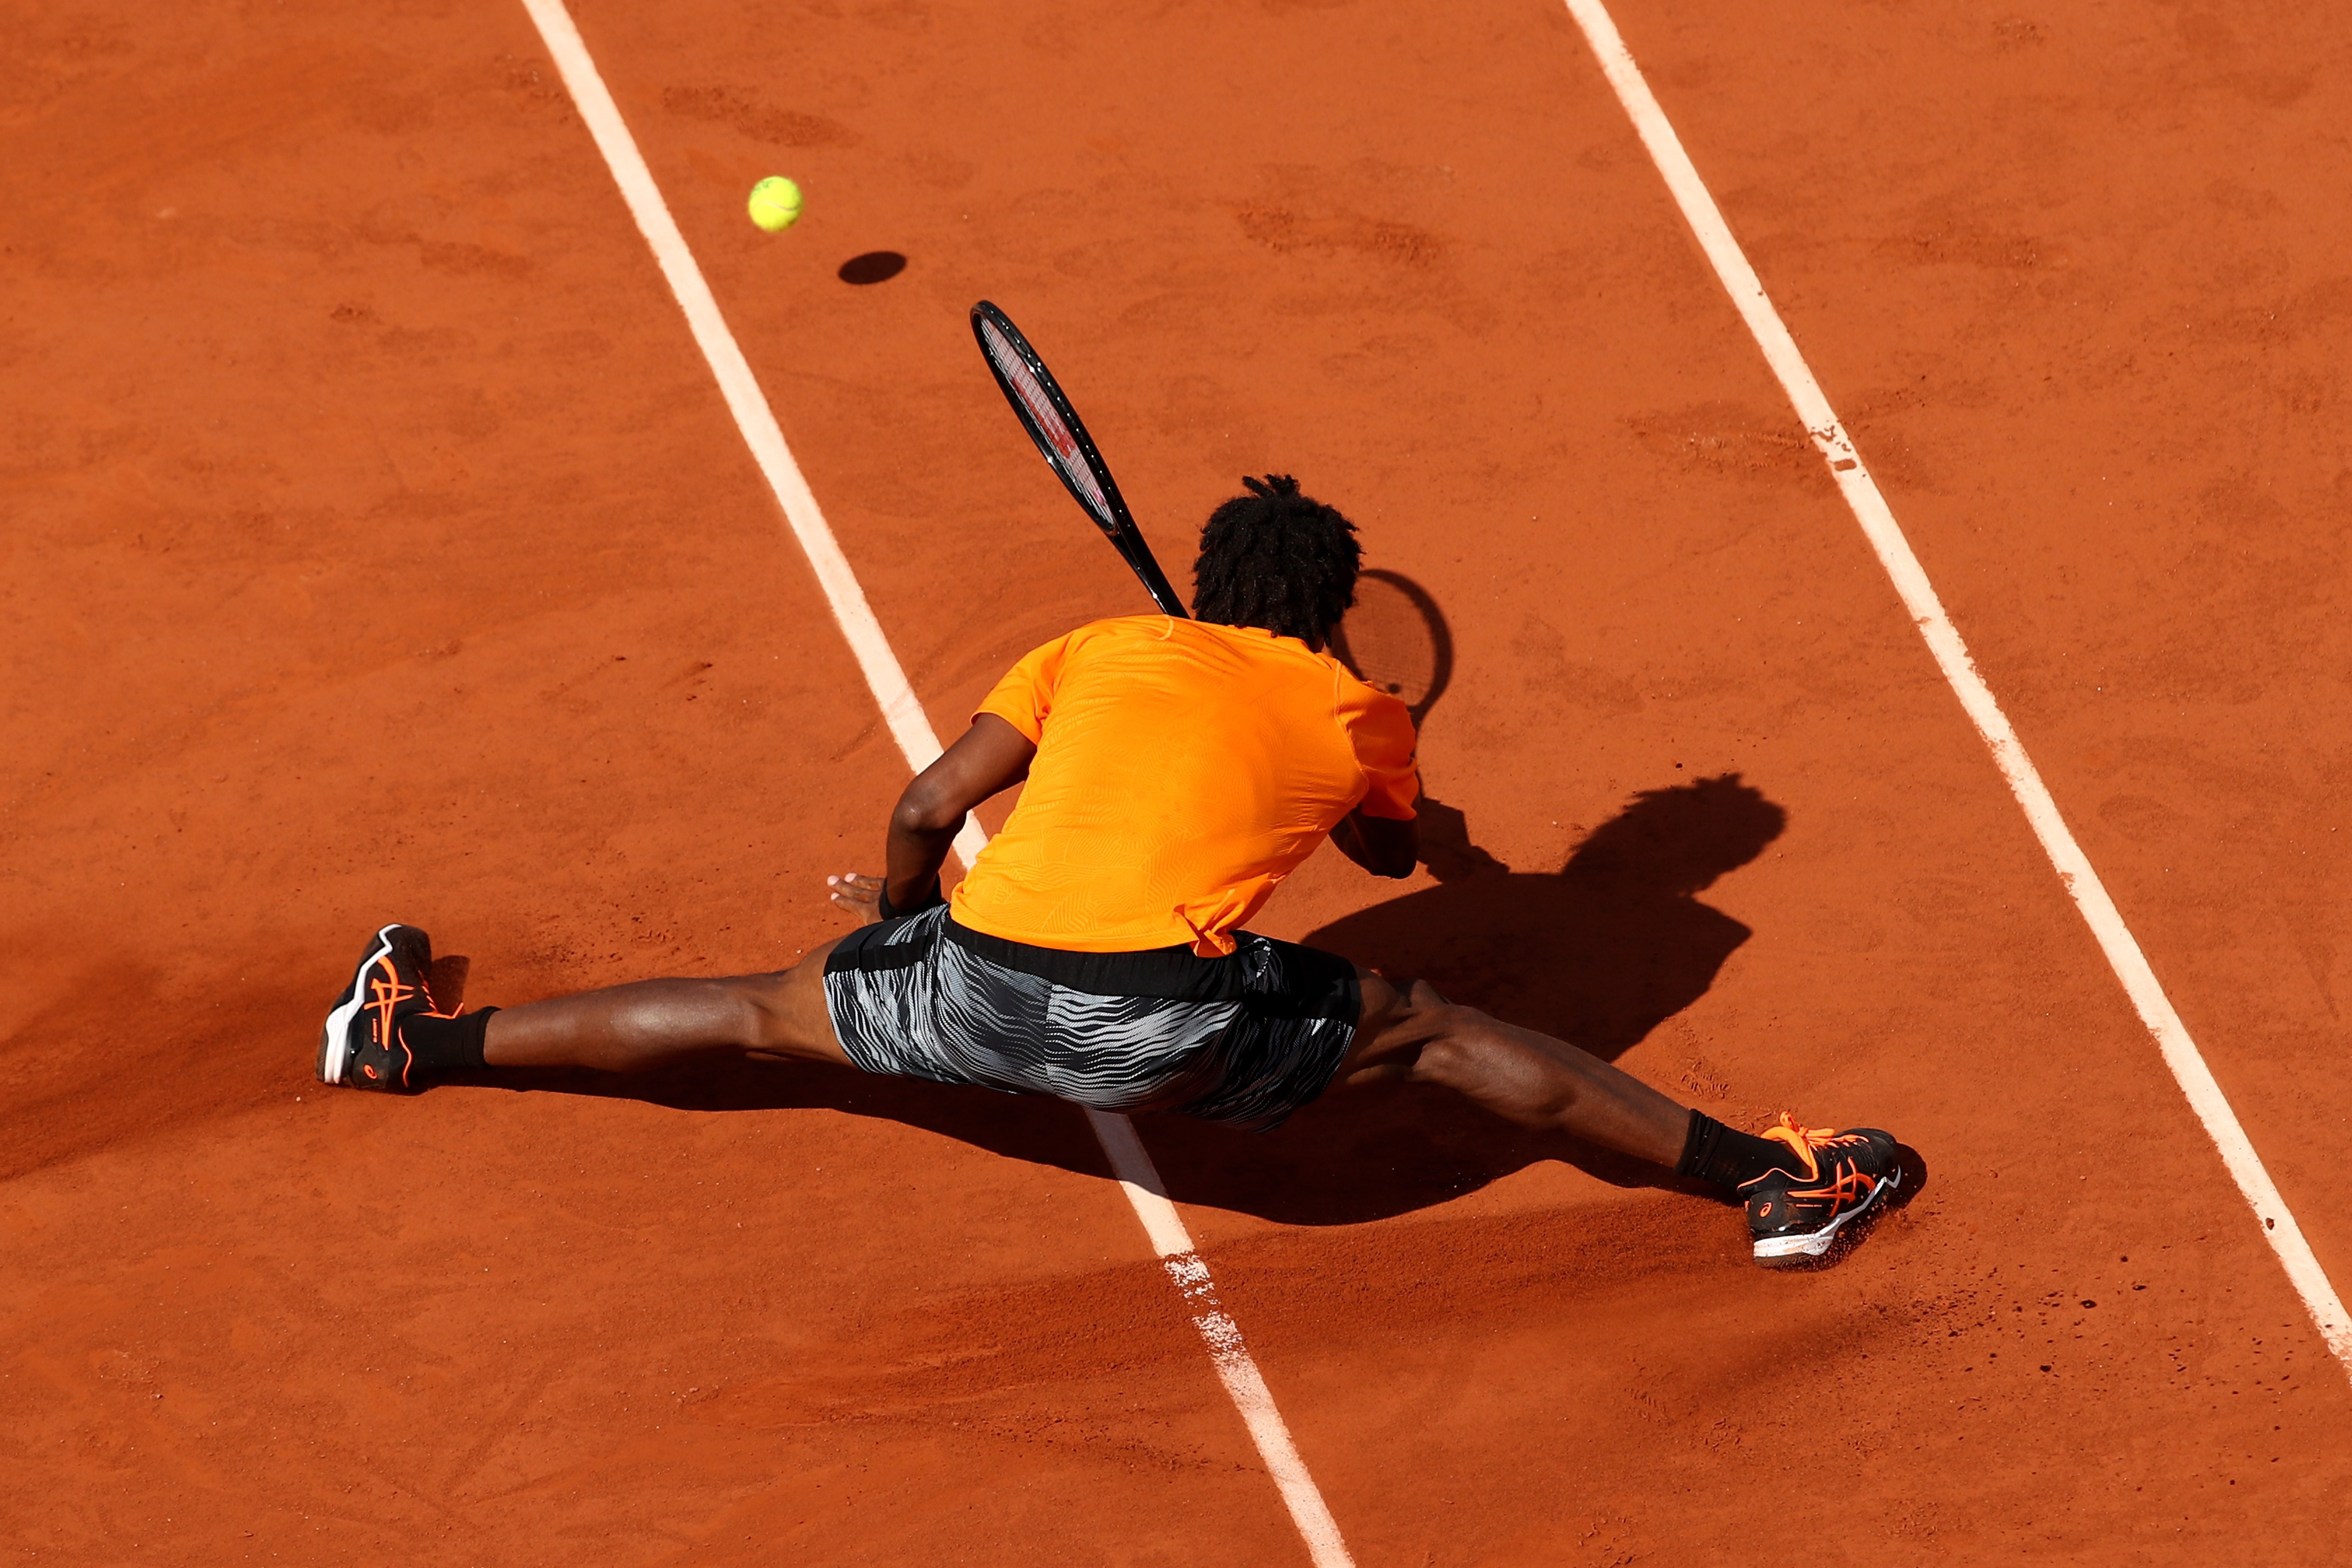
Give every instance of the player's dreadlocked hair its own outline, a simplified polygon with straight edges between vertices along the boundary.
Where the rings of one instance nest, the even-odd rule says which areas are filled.
[[[1353,601],[1361,552],[1353,524],[1336,510],[1303,495],[1292,477],[1273,475],[1242,480],[1248,492],[1217,506],[1204,527],[1194,569],[1193,616],[1205,622],[1260,627],[1304,641],[1319,651]]]

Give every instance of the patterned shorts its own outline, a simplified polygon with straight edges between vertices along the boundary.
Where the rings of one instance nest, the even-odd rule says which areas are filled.
[[[1007,941],[961,927],[940,907],[855,931],[827,956],[824,981],[831,1019],[847,1056],[866,1071],[1053,1096],[1104,1110],[1171,1110],[1255,1131],[1270,1131],[1320,1094],[1347,1056],[1361,1010],[1355,966],[1329,953],[1244,932],[1234,955],[1202,959],[1185,946],[1123,953],[1069,952]]]

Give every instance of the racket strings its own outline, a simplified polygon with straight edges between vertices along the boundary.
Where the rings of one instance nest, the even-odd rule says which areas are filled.
[[[1078,440],[1034,371],[992,322],[982,321],[982,342],[989,357],[1019,399],[1034,428],[1044,437],[1051,460],[1106,530],[1115,526],[1115,515],[1108,499],[1093,473]]]

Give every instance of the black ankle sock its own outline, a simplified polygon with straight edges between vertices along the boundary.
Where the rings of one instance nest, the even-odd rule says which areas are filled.
[[[1790,1151],[1781,1143],[1733,1130],[1698,1111],[1693,1110],[1684,1152],[1675,1168],[1676,1173],[1733,1190],[1776,1167],[1786,1167],[1790,1162]]]
[[[452,1017],[420,1014],[403,1019],[399,1026],[402,1040],[415,1056],[416,1067],[431,1073],[484,1068],[487,1020],[499,1009],[489,1007]]]

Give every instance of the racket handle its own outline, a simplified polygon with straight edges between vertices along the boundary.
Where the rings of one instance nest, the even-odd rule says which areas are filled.
[[[1152,605],[1158,605],[1161,616],[1175,616],[1181,621],[1190,621],[1193,615],[1176,595],[1176,588],[1169,584],[1169,574],[1160,569],[1160,558],[1152,554],[1152,549],[1131,526],[1109,538],[1127,565],[1143,583],[1143,592],[1152,595]]]
[[[1146,543],[1139,535],[1130,534],[1117,541],[1118,547],[1160,610],[1174,618],[1190,618],[1188,610],[1175,591]]]

